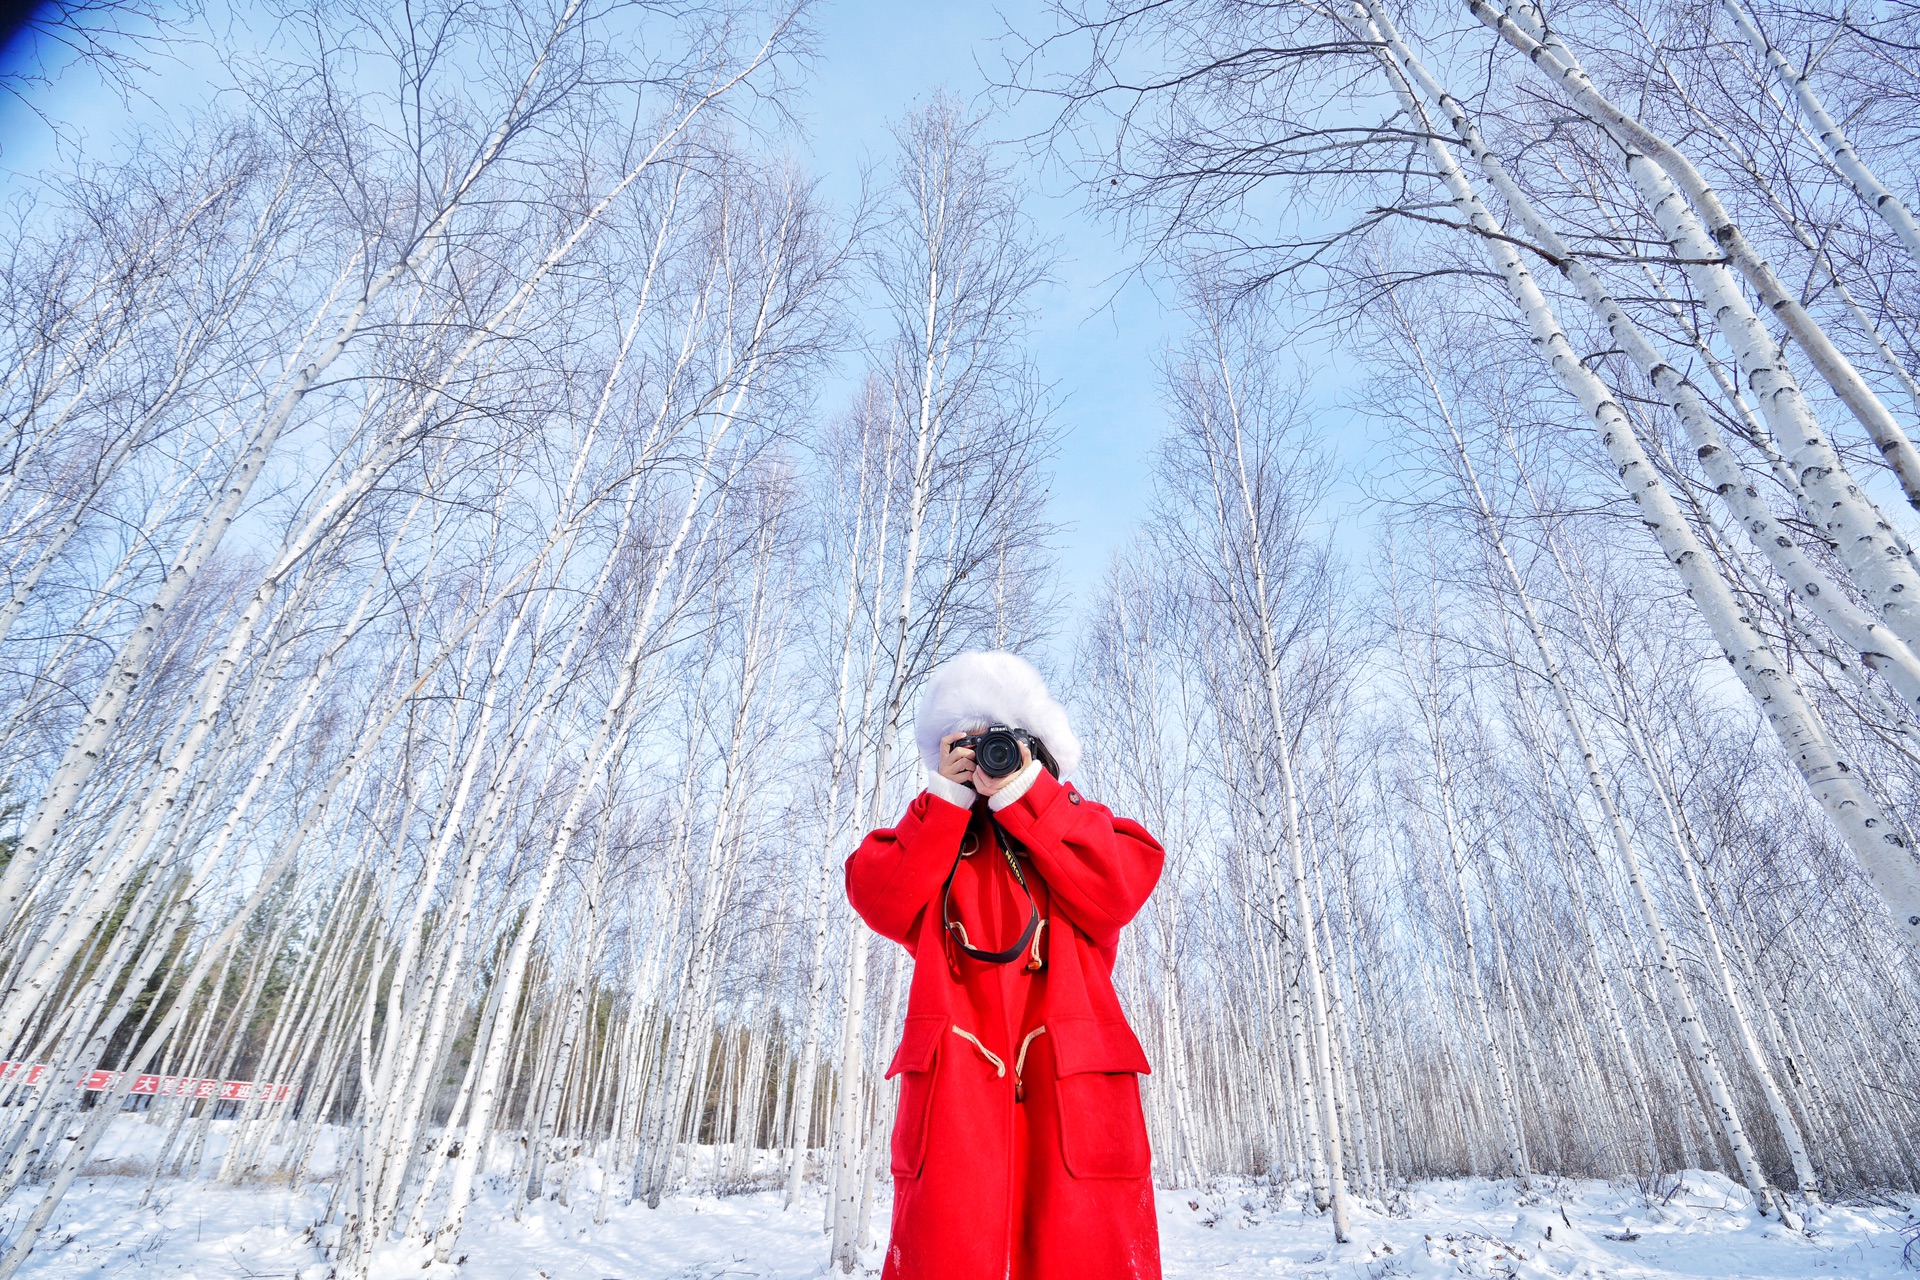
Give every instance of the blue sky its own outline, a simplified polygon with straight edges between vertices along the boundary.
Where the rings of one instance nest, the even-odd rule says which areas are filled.
[[[1021,164],[1027,209],[1041,235],[1060,248],[1056,280],[1039,298],[1033,353],[1042,375],[1056,389],[1062,433],[1050,503],[1051,517],[1065,526],[1060,544],[1061,569],[1070,592],[1088,592],[1098,583],[1112,551],[1128,542],[1148,500],[1150,455],[1163,419],[1155,366],[1159,352],[1180,323],[1138,279],[1120,284],[1131,260],[1110,229],[1081,213],[1079,198],[1057,173],[1044,181],[1036,166]],[[1001,38],[1008,20],[990,4],[905,4],[883,0],[828,0],[812,14],[819,58],[801,106],[808,134],[810,164],[835,199],[850,200],[857,191],[861,165],[883,162],[894,147],[889,125],[940,88],[987,110],[990,78],[1002,71]],[[1034,131],[1042,119],[1038,103],[993,117],[987,135],[1011,139]]]

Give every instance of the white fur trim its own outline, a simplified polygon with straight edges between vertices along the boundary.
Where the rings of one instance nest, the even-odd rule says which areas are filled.
[[[1078,766],[1082,747],[1071,730],[1065,709],[1050,696],[1039,673],[1028,661],[1006,651],[976,651],[955,655],[932,673],[921,696],[915,725],[916,740],[930,774],[938,770],[940,738],[952,732],[999,723],[1024,729],[1041,738],[1059,766],[1063,778]]]
[[[976,792],[966,784],[957,782],[936,772],[929,775],[926,790],[935,797],[959,807],[970,809],[978,797]]]
[[[988,801],[990,809],[997,812],[1016,802],[1027,792],[1043,768],[1039,760],[1033,759],[1010,777],[1005,785],[990,796]]]

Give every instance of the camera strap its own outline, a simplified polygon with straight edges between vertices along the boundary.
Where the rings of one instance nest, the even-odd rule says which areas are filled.
[[[1033,896],[1009,844],[1012,838],[1004,833],[996,820],[989,820],[995,845],[1004,858],[1026,897],[1029,905],[1029,918],[1018,940],[1008,948],[998,951],[988,951],[969,945],[963,924],[951,916],[951,886],[961,858],[958,852],[944,884],[942,893],[943,923],[946,937],[972,958],[994,964],[1006,964],[1018,959],[1027,949],[1041,923]]]

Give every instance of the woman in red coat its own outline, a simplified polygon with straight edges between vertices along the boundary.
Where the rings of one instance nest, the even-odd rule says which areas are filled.
[[[885,1074],[902,1079],[891,1148],[895,1203],[882,1280],[1159,1280],[1160,1261],[1148,1146],[1137,1076],[1151,1070],[1110,981],[1119,933],[1150,895],[1162,868],[1163,849],[1139,824],[1113,815],[1062,780],[1080,757],[1065,714],[1030,664],[1008,653],[969,653],[935,671],[919,709],[915,732],[930,778],[896,827],[872,831],[846,863],[848,899],[872,929],[906,946],[915,959],[903,1039]]]

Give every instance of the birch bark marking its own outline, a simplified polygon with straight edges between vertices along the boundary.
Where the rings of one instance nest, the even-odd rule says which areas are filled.
[[[10,980],[0,1012],[0,1043],[7,1043],[34,1013],[59,970],[85,941],[86,930],[110,907],[112,898],[169,816],[195,757],[212,731],[218,713],[271,594],[263,586],[235,627],[213,668],[203,678],[187,732],[169,755],[159,776],[138,806],[124,806],[121,822],[139,824],[113,842],[113,861],[82,874],[82,890],[97,874],[98,880],[81,901],[76,889],[74,913],[64,914],[38,936]],[[530,575],[553,549],[567,525],[563,521],[543,548],[494,596],[470,615],[444,643],[415,685],[422,688],[433,671]],[[196,887],[209,875],[226,842],[221,840],[195,874]],[[360,623],[356,617],[339,643],[344,646]],[[318,685],[309,680],[308,692],[317,693]]]
[[[598,953],[603,916],[601,905],[607,860],[608,828],[613,805],[602,801],[602,816],[573,923],[583,931],[566,950],[571,970],[560,985],[567,995],[545,1089],[531,1092],[523,1122],[528,1158],[526,1175],[518,1182],[517,1203],[544,1198],[548,1167],[559,1155],[558,1129],[561,1104],[588,1011],[591,982],[590,968]],[[557,1197],[565,1203],[567,1178],[564,1163]]]
[[[1318,941],[1324,966],[1323,981],[1329,1003],[1329,1058],[1332,1068],[1330,1086],[1335,1106],[1331,1109],[1346,1144],[1350,1142],[1356,1155],[1363,1194],[1372,1186],[1372,1162],[1356,1083],[1357,1058],[1354,1054],[1338,966],[1339,949],[1335,940],[1322,869],[1321,845],[1315,836],[1310,813],[1302,813],[1305,842],[1316,851],[1312,869],[1312,905],[1318,912],[1321,935]]]
[[[395,1141],[396,1118],[403,1090],[413,1090],[420,1031],[419,995],[428,973],[415,974],[416,964],[430,931],[426,916],[435,899],[443,866],[465,817],[474,778],[484,753],[501,683],[498,677],[535,596],[531,591],[521,598],[487,673],[476,723],[464,736],[449,727],[451,788],[434,820],[438,827],[423,857],[421,871],[410,892],[413,905],[400,931],[401,946],[387,981],[382,1035],[371,1073],[364,1077],[360,1135],[360,1200],[354,1218],[360,1234],[342,1247],[352,1253],[371,1248],[371,1242],[385,1237],[411,1152],[411,1142]],[[428,1001],[430,1005],[451,999],[452,974],[446,973]],[[456,943],[467,918],[457,892],[454,905]],[[383,972],[371,973],[365,999],[374,1003]],[[467,738],[464,762],[453,756],[462,735]],[[467,858],[477,857],[470,843]],[[469,649],[469,663],[479,647]]]
[[[315,993],[339,983],[354,931],[340,924],[359,901],[362,869],[357,865],[324,903],[314,927],[303,936],[297,981],[275,1015],[273,1030],[256,1069],[256,1079],[278,1081],[303,1076],[307,1058],[317,1046],[314,1026],[329,1002]],[[245,1100],[215,1180],[239,1186],[256,1174],[272,1137],[286,1117],[290,1102],[276,1101],[265,1094]]]
[[[1741,34],[1792,93],[1817,130],[1818,141],[1831,163],[1846,179],[1861,199],[1885,221],[1912,257],[1920,265],[1920,226],[1904,203],[1886,187],[1854,149],[1843,128],[1829,113],[1803,73],[1793,67],[1781,50],[1764,35],[1739,0],[1721,0]]]
[[[1228,792],[1246,795],[1259,858],[1247,867],[1248,883],[1238,895],[1242,932],[1253,961],[1256,996],[1252,1003],[1263,1024],[1269,1055],[1262,1074],[1288,1102],[1271,1110],[1276,1128],[1287,1115],[1294,1121],[1273,1133],[1275,1151],[1285,1143],[1294,1172],[1308,1178],[1313,1205],[1324,1213],[1335,1201],[1323,1130],[1322,1084],[1316,1077],[1305,997],[1282,975],[1290,958],[1284,953],[1291,917],[1278,848],[1285,834],[1276,834],[1264,762],[1266,742],[1255,742],[1245,726],[1259,716],[1263,693],[1228,678],[1223,658],[1204,648],[1199,655],[1213,687],[1228,692],[1240,704],[1215,715],[1220,740],[1216,757],[1229,773]],[[1230,561],[1237,547],[1227,524],[1232,509],[1213,452],[1207,453],[1216,538],[1210,548],[1221,561]],[[1237,610],[1230,616],[1236,629],[1243,621]],[[1257,939],[1272,939],[1270,946],[1253,945]]]
[[[1760,410],[1786,447],[1797,481],[1814,504],[1815,514],[1876,609],[1909,644],[1920,643],[1920,611],[1911,601],[1920,590],[1911,554],[1873,500],[1853,481],[1843,460],[1822,433],[1814,413],[1759,317],[1752,312],[1733,274],[1715,263],[1690,263],[1685,270],[1714,310],[1715,319],[1735,354]],[[1641,152],[1627,150],[1626,169],[1677,255],[1684,257],[1712,256],[1715,244],[1661,170]]]
[[[676,1000],[683,986],[672,984],[664,971],[672,966],[663,947],[649,950],[649,974],[660,971],[650,1018],[646,1072],[638,1089],[636,1141],[629,1182],[628,1203],[645,1197],[660,1142],[668,1105],[666,1063],[683,1014]],[[668,927],[679,924],[682,904],[692,892],[693,830],[696,819],[697,784],[709,723],[701,717],[681,749],[684,757],[679,773],[670,836],[666,839],[663,871],[655,876],[652,910],[657,936],[666,939]],[[691,683],[694,702],[704,704],[715,663],[713,654],[721,636],[717,628],[709,630]]]
[[[1685,195],[1719,249],[1710,258],[1726,255],[1806,352],[1815,369],[1866,430],[1898,478],[1909,503],[1920,509],[1920,453],[1858,372],[1744,236],[1708,182],[1676,147],[1601,94],[1578,64],[1554,50],[1566,50],[1556,38],[1541,39],[1544,28],[1522,0],[1504,13],[1485,0],[1467,0],[1469,11],[1548,76],[1565,87],[1575,103],[1630,150],[1649,156]],[[1709,257],[1682,252],[1681,257]]]
[[[1109,569],[1099,607],[1079,663],[1085,674],[1079,683],[1096,698],[1088,730],[1088,759],[1099,772],[1095,779],[1101,792],[1123,797],[1131,790],[1142,820],[1169,850],[1160,885],[1148,902],[1155,941],[1152,980],[1157,980],[1159,1051],[1155,1057],[1160,1085],[1150,1093],[1169,1141],[1154,1144],[1163,1176],[1177,1185],[1200,1187],[1206,1174],[1194,1114],[1192,1065],[1180,986],[1179,959],[1184,938],[1180,917],[1187,904],[1183,888],[1185,851],[1193,843],[1188,808],[1197,765],[1193,736],[1200,717],[1184,675],[1174,675],[1171,696],[1161,688],[1161,672],[1182,662],[1173,645],[1186,640],[1171,609],[1165,621],[1153,598],[1153,585],[1138,560],[1128,556]],[[1115,767],[1122,756],[1130,767]],[[1163,624],[1175,634],[1163,637]]]
[[[1700,123],[1739,164],[1772,211],[1815,264],[1824,280],[1821,287],[1830,289],[1905,392],[1912,411],[1920,417],[1920,386],[1886,338],[1880,324],[1864,309],[1842,277],[1826,243],[1824,230],[1818,237],[1775,188],[1775,184],[1741,140],[1695,103],[1673,76],[1669,64],[1661,60],[1665,78]],[[1785,117],[1791,117],[1790,109],[1768,88],[1765,97]],[[1800,121],[1795,120],[1796,131],[1818,149],[1820,144]],[[1638,264],[1643,274],[1651,271],[1643,258]]]
[[[113,900],[139,866],[173,810],[191,762],[214,729],[215,716],[259,619],[258,611],[246,614],[219,660],[202,681],[197,707],[186,733],[137,805],[124,806],[123,815],[133,819],[112,843],[111,857],[82,874],[70,904],[35,938],[7,988],[0,1009],[0,1045],[11,1043],[49,993],[49,988],[85,943],[91,930],[111,908]],[[227,826],[229,830],[239,822],[311,706],[336,656],[358,631],[379,583],[377,579],[367,587],[337,642],[328,649],[306,683],[291,715],[287,717],[235,806]],[[228,837],[223,832],[194,878],[197,887],[227,847]],[[403,532],[420,506],[417,502],[401,525]]]
[[[1653,1110],[1651,1086],[1627,1028],[1622,1009],[1625,1002],[1616,997],[1615,986],[1627,968],[1619,936],[1608,938],[1613,955],[1603,950],[1592,922],[1597,910],[1591,904],[1586,877],[1580,868],[1562,822],[1551,827],[1551,845],[1557,866],[1573,894],[1574,912],[1580,923],[1586,953],[1599,980],[1600,994],[1628,1080],[1628,1091],[1637,1106],[1634,1118],[1642,1140],[1640,1147],[1646,1161],[1641,1172],[1648,1176],[1659,1173],[1658,1126]],[[1565,769],[1558,742],[1545,731],[1546,717],[1539,713],[1533,690],[1520,677],[1516,661],[1514,687],[1527,715],[1524,723],[1532,726],[1533,760],[1537,764],[1543,801],[1552,806],[1556,769]],[[1578,806],[1577,791],[1573,796],[1575,815],[1597,854],[1601,841]],[[1510,639],[1510,633],[1503,632],[1503,640]]]

